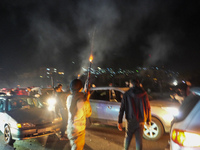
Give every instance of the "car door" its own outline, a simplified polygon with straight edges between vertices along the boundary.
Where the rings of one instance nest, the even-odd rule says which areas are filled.
[[[96,120],[107,120],[108,118],[106,113],[109,102],[109,90],[93,90],[92,92],[91,90],[90,102],[92,109],[92,113],[91,118],[95,119]]]
[[[108,124],[117,124],[118,120],[119,111],[120,109],[121,101],[123,94],[121,91],[112,89],[110,90],[109,91],[109,102],[107,106],[106,111],[107,116]]]
[[[91,94],[90,101],[92,109],[92,113],[91,118],[94,119],[99,122],[110,125],[116,125],[118,121],[118,117],[121,101],[123,94],[121,91],[115,90],[105,89],[103,90],[94,90]]]
[[[5,100],[0,98],[0,129],[3,133],[4,130],[5,118]]]

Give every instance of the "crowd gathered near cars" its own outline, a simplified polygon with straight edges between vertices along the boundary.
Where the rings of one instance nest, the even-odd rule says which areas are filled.
[[[0,124],[0,130],[4,135],[4,142],[11,145],[17,140],[21,140],[46,136],[52,134],[57,134],[61,140],[69,140],[72,150],[84,148],[85,140],[85,129],[90,127],[92,123],[97,123],[106,125],[115,126],[121,131],[125,128],[125,133],[124,149],[128,149],[133,136],[135,134],[136,148],[138,150],[142,149],[142,137],[148,140],[158,140],[165,133],[170,133],[170,149],[175,150],[181,147],[189,148],[194,147],[200,148],[198,141],[200,141],[200,133],[199,129],[200,123],[198,120],[200,114],[199,108],[200,104],[199,100],[200,92],[200,88],[191,88],[192,86],[188,80],[183,88],[176,88],[175,90],[171,88],[169,93],[165,94],[151,93],[146,92],[139,80],[130,80],[127,87],[115,87],[110,84],[106,87],[97,87],[93,86],[88,89],[85,89],[83,83],[80,79],[73,79],[66,90],[63,90],[63,85],[59,83],[55,88],[48,88],[32,87],[8,89],[4,88],[0,90],[0,117],[5,119]]]

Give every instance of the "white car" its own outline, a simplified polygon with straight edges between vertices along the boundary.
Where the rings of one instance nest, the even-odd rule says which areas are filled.
[[[117,126],[118,120],[118,116],[120,107],[120,103],[123,95],[129,88],[106,87],[105,87],[98,87],[94,88],[91,88],[91,92],[90,101],[92,109],[92,114],[89,120],[93,123],[98,123],[108,125]],[[146,139],[151,140],[156,140],[160,138],[163,134],[165,132],[170,132],[171,122],[174,118],[173,115],[177,113],[180,105],[177,101],[175,102],[169,100],[170,98],[166,100],[159,99],[155,100],[150,99],[151,110],[152,118],[151,126],[149,129],[145,124],[143,137]],[[125,127],[126,123],[126,119],[123,119],[123,126]]]
[[[49,111],[45,108],[43,108],[41,104],[38,100],[38,99],[34,97],[24,96],[4,96],[0,97],[0,130],[4,135],[4,140],[6,144],[8,144],[12,145],[15,141],[16,140],[22,140],[27,139],[36,138],[49,135],[54,134],[60,131],[62,120],[59,116],[56,116],[53,112]]]
[[[180,112],[178,116],[176,116],[172,124],[172,126],[170,134],[170,149],[173,150],[200,150],[200,88],[198,87],[191,89],[191,94],[187,97],[185,99],[180,107],[179,112]]]

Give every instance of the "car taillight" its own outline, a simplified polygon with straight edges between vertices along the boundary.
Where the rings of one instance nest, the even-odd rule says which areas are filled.
[[[174,142],[181,146],[188,147],[200,147],[200,134],[198,134],[194,133],[181,130],[175,129],[174,129],[172,133],[171,138]]]

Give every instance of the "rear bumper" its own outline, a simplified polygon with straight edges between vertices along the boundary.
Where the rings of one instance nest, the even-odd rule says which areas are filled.
[[[49,135],[54,134],[60,131],[61,125],[62,124],[54,124],[54,125],[46,127],[40,128],[24,129],[11,128],[12,139],[15,140],[22,140],[36,138],[44,136],[48,136]]]

